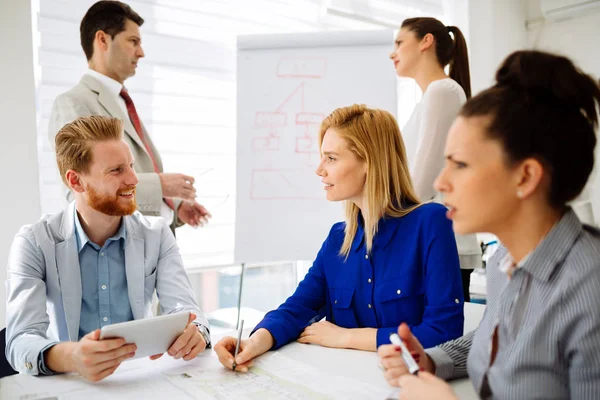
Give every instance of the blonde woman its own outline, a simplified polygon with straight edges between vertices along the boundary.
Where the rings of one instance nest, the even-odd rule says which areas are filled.
[[[433,182],[443,168],[443,150],[448,132],[460,109],[467,99],[471,97],[470,76],[466,42],[459,27],[445,25],[435,18],[418,17],[404,20],[396,39],[394,51],[390,55],[397,75],[414,79],[422,91],[423,95],[403,129],[403,135],[406,145],[409,168],[414,184],[416,194],[421,201],[439,200]],[[468,235],[456,235],[463,285],[463,294],[465,301],[469,301],[469,285],[471,271],[481,265],[481,250],[475,234]],[[445,65],[449,65],[449,76],[444,71]]]
[[[420,204],[413,190],[407,166],[405,150],[395,118],[386,111],[368,108],[361,104],[335,110],[323,121],[320,132],[321,161],[315,173],[321,177],[328,200],[346,202],[346,221],[334,225],[306,276],[292,296],[276,310],[269,312],[255,328],[250,338],[241,342],[240,351],[236,359],[237,371],[247,371],[250,360],[271,349],[276,349],[294,340],[329,347],[375,351],[378,346],[389,342],[389,336],[400,322],[406,322],[421,342],[433,345],[460,336],[463,330],[463,306],[461,280],[456,245],[450,222],[445,216],[446,208],[439,204]],[[221,362],[226,368],[232,368],[236,338],[226,337],[214,347]],[[323,317],[326,321],[312,323]]]

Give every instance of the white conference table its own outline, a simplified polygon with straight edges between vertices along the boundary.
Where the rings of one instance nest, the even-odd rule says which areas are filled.
[[[192,399],[188,394],[164,379],[163,372],[189,367],[194,369],[202,367],[203,363],[214,362],[215,354],[212,350],[208,350],[201,356],[190,362],[175,360],[167,355],[156,361],[150,361],[147,357],[123,363],[113,375],[98,383],[88,383],[75,374],[69,374],[44,377],[36,377],[20,374],[0,379],[0,399],[37,400],[58,400],[78,398],[85,392],[85,400],[104,399],[132,399],[136,398],[153,399]],[[293,342],[281,348],[278,352],[297,361],[307,364],[319,370],[319,374],[328,374],[332,376],[342,376],[364,382],[379,387],[389,387],[383,376],[376,353],[342,349],[333,349]],[[465,303],[465,333],[476,328],[483,315],[485,306],[471,303]],[[478,399],[468,378],[450,382],[460,399]],[[245,330],[244,337],[248,335],[251,330]],[[220,338],[212,337],[215,343]]]

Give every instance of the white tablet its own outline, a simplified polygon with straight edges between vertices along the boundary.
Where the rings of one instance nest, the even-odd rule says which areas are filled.
[[[186,311],[177,313],[164,315],[156,317],[136,320],[120,323],[108,325],[101,328],[100,339],[104,339],[117,338],[121,337],[125,339],[127,343],[136,343],[137,349],[134,357],[127,360],[168,352],[167,351],[174,342],[184,331],[188,323],[190,312]]]

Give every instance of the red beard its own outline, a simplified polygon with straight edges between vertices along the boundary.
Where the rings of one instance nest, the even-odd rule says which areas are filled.
[[[133,214],[137,208],[137,204],[135,200],[135,187],[131,187],[119,190],[114,196],[100,194],[91,187],[87,185],[86,190],[88,194],[88,205],[93,209],[109,216],[125,216]],[[133,198],[129,201],[120,197],[120,194],[131,191],[133,188]]]

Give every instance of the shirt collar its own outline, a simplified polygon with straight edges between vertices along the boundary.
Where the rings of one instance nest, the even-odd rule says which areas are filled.
[[[500,263],[500,270],[506,274],[510,277],[515,269],[521,268],[526,263],[528,259],[531,254],[531,252],[526,255],[517,265],[511,255],[508,251]]]
[[[385,248],[390,242],[398,226],[400,218],[393,218],[384,216],[378,220],[378,229],[373,241],[373,247]],[[352,246],[352,250],[356,252],[364,245],[364,224],[362,214],[359,212],[358,219],[358,225],[356,234]]]
[[[525,257],[518,266],[529,272],[535,277],[543,281],[548,281],[556,269],[566,257],[576,241],[583,231],[582,224],[572,209],[568,208],[566,212],[545,237],[536,248]]]
[[[74,207],[75,234],[77,243],[77,247],[78,253],[83,249],[88,242],[91,244],[93,243],[88,237],[81,225],[77,211],[76,207]],[[126,238],[126,229],[123,216],[121,222],[121,223],[118,231],[112,237],[107,240],[107,242],[112,241],[116,241],[122,238],[124,242]]]
[[[113,79],[90,68],[85,73],[100,81],[101,84],[115,97],[119,97],[120,93],[124,86],[119,82]]]

